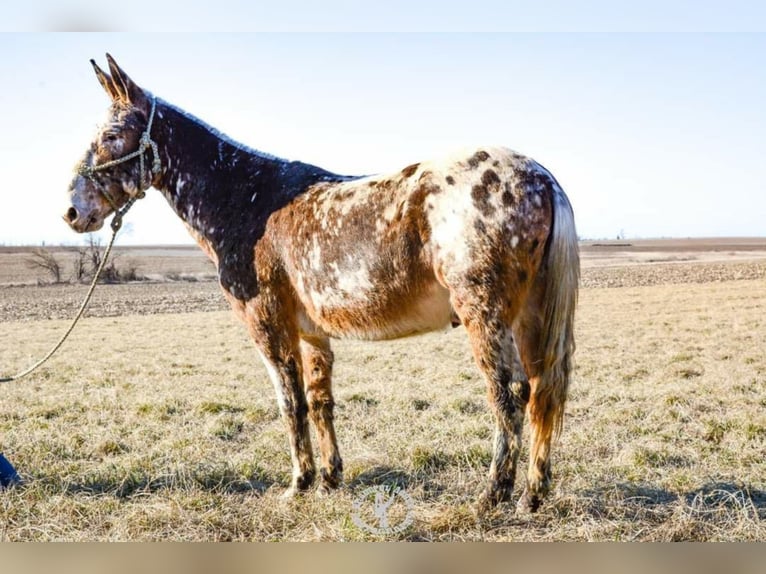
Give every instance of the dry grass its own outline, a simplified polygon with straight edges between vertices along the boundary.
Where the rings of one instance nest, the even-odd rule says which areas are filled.
[[[415,540],[764,540],[766,531],[766,360],[762,346],[766,336],[766,278],[751,280],[609,289],[584,288],[579,302],[577,367],[564,432],[554,451],[554,491],[537,516],[518,516],[509,505],[479,523],[473,512],[474,499],[485,482],[493,424],[485,404],[484,385],[472,361],[462,329],[387,343],[336,342],[337,429],[346,469],[346,488],[326,499],[310,494],[286,503],[278,497],[289,481],[289,456],[271,385],[244,331],[226,311],[88,318],[50,365],[26,380],[4,386],[0,395],[0,446],[28,483],[0,493],[0,540],[374,540],[387,538],[358,529],[351,517],[355,499],[370,485],[401,486],[413,500],[413,526],[392,538]],[[0,366],[19,367],[43,353],[64,327],[64,322],[41,320],[0,324]]]

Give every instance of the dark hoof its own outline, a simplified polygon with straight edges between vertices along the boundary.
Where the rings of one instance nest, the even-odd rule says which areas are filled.
[[[515,506],[518,514],[531,514],[537,512],[542,502],[542,498],[537,494],[531,495],[526,488]]]
[[[481,516],[494,509],[500,504],[511,500],[513,485],[507,485],[503,486],[496,484],[491,484],[483,491],[479,498],[477,505],[477,512],[479,516]]]
[[[325,468],[320,468],[320,474],[321,480],[318,489],[318,493],[320,496],[329,495],[332,491],[337,489],[342,485],[343,479],[342,470],[337,469],[333,470],[329,470]]]

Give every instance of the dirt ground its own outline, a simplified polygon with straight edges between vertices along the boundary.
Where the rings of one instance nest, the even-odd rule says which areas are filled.
[[[766,238],[717,238],[713,239],[694,239],[584,242],[581,246],[582,277],[582,288],[629,287],[689,283],[703,283],[762,278],[766,276]],[[100,317],[223,310],[227,308],[215,279],[215,268],[198,248],[191,246],[116,247],[117,265],[130,264],[147,280],[121,284],[104,284],[97,288],[86,316]],[[33,321],[43,319],[64,319],[76,313],[87,287],[79,284],[52,284],[44,272],[28,267],[30,247],[0,248],[0,321]],[[65,271],[71,268],[75,255],[74,248],[53,248],[52,252],[60,258]]]

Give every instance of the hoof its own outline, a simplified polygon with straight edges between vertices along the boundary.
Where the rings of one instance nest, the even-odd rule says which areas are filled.
[[[318,486],[317,493],[321,496],[328,496],[333,490],[337,490],[342,485],[343,479],[342,471],[329,471],[323,467],[320,471],[320,485]]]
[[[311,469],[301,474],[293,477],[291,486],[280,496],[281,499],[286,500],[293,499],[310,489],[314,482],[315,478],[315,471]]]
[[[496,506],[492,504],[491,500],[487,497],[486,493],[483,492],[479,497],[477,501],[475,509],[476,513],[479,518],[483,518],[487,516]]]
[[[526,488],[516,505],[516,512],[519,514],[532,514],[537,512],[542,502],[542,498],[536,494],[531,496]]]
[[[508,486],[503,486],[496,484],[491,484],[483,491],[478,500],[477,505],[477,515],[482,516],[496,508],[500,504],[510,500],[513,488],[512,485]]]

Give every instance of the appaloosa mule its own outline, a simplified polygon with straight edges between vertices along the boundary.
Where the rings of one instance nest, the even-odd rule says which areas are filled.
[[[98,79],[112,100],[108,119],[85,154],[70,185],[71,205],[63,217],[76,232],[99,230],[107,216],[153,186],[161,192],[217,268],[223,293],[248,329],[270,375],[289,434],[294,475],[289,494],[309,488],[316,478],[307,418],[314,422],[321,456],[320,491],[338,488],[343,473],[333,422],[331,336],[389,340],[462,323],[469,337],[477,366],[484,375],[497,426],[488,486],[479,501],[482,511],[511,498],[526,409],[530,416],[531,446],[526,488],[518,506],[534,511],[550,488],[550,447],[552,435],[561,428],[574,351],[573,325],[579,275],[579,256],[572,207],[551,173],[533,160],[503,148],[480,148],[445,161],[415,163],[394,174],[365,177],[344,177],[304,163],[285,161],[235,143],[209,126],[137,86],[107,54],[110,76],[93,63]]]

